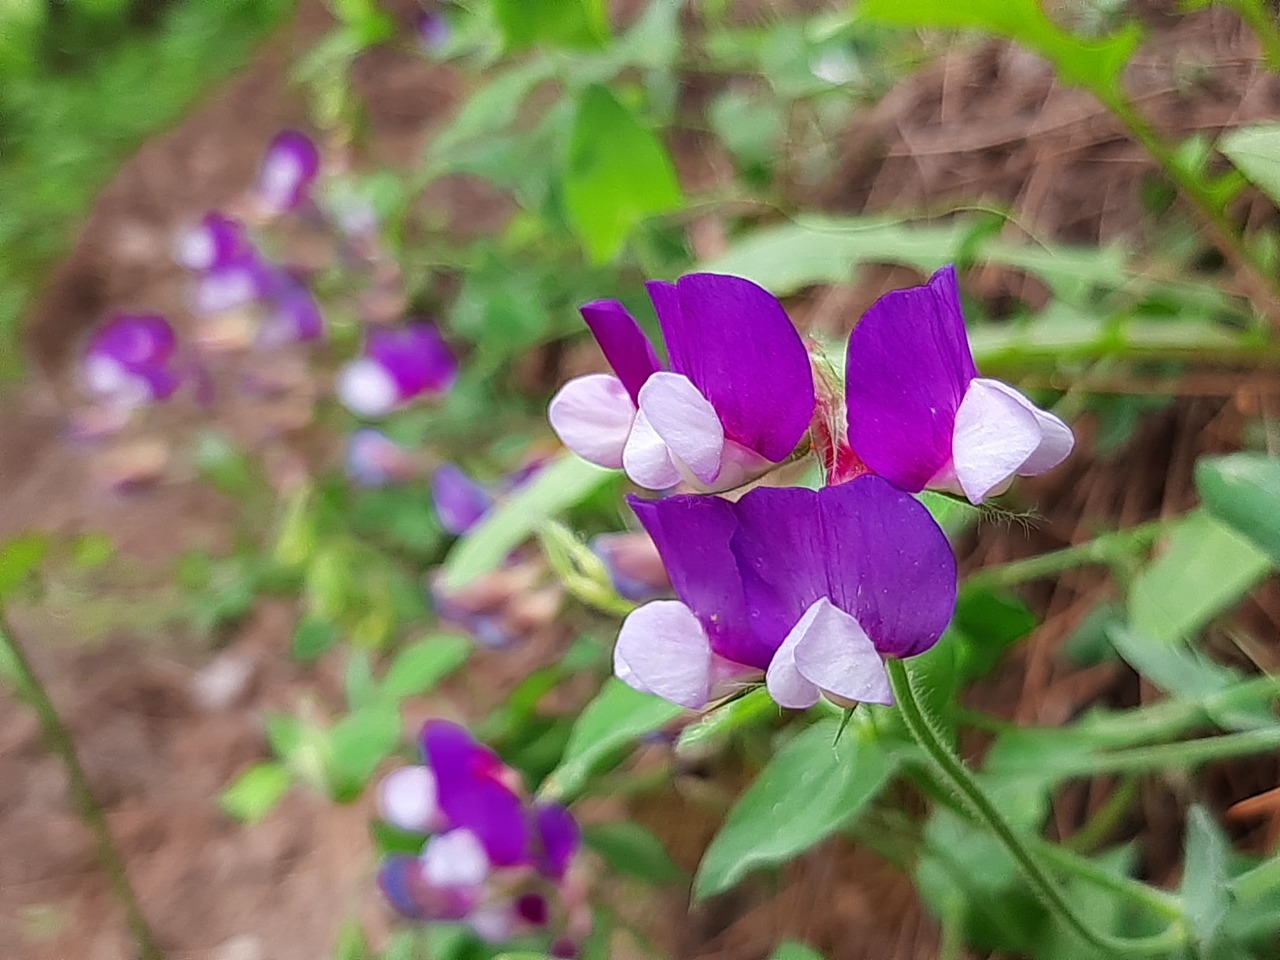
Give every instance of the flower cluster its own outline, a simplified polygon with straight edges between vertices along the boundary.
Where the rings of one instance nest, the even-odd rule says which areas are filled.
[[[492,942],[504,942],[529,934],[551,940],[554,957],[576,957],[578,944],[590,933],[590,912],[574,868],[581,835],[573,816],[560,804],[532,801],[523,793],[520,775],[460,726],[440,719],[425,723],[421,736],[422,764],[396,769],[382,781],[378,796],[381,817],[398,829],[423,838],[421,852],[391,854],[382,864],[379,883],[387,899],[401,914],[411,919],[466,922],[480,937]]]
[[[841,701],[893,702],[884,659],[922,654],[939,639],[953,614],[957,585],[955,560],[948,541],[924,505],[912,495],[928,487],[962,494],[976,504],[1006,488],[1014,476],[1040,473],[1063,461],[1074,443],[1069,427],[1006,384],[978,376],[965,332],[955,270],[946,266],[924,286],[890,293],[878,301],[855,327],[848,345],[843,396],[813,371],[803,342],[775,298],[745,278],[700,274],[648,285],[670,357],[665,367],[635,319],[616,301],[584,305],[582,313],[615,374],[579,377],[562,387],[548,410],[552,426],[570,449],[602,467],[623,468],[637,485],[659,491],[683,484],[697,493],[628,501],[661,555],[677,598],[647,602],[626,617],[615,650],[615,673],[631,686],[691,708],[701,708],[730,685],[763,674],[769,694],[783,707],[808,707],[826,692]],[[812,426],[812,444],[821,445],[828,485],[821,489],[757,487],[732,500],[706,494],[742,486],[789,459]]]

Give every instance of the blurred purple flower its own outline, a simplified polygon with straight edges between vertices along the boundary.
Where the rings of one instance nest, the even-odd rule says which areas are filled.
[[[621,597],[637,602],[644,602],[670,592],[671,583],[656,547],[646,532],[632,532],[599,534],[590,541],[590,549],[604,564],[614,588]]]
[[[440,11],[424,12],[417,16],[415,25],[420,47],[424,53],[430,56],[435,56],[448,43],[452,32],[447,18]]]
[[[81,361],[80,378],[87,391],[101,404],[118,408],[133,408],[166,399],[173,394],[180,382],[175,355],[176,340],[172,327],[163,316],[149,314],[119,314],[110,319],[89,340]]]
[[[1064,460],[1075,443],[1069,426],[1002,382],[978,376],[966,334],[955,268],[948,265],[934,274],[927,285],[887,293],[871,307],[855,327],[848,344],[846,375],[848,430],[851,447],[871,470],[911,493],[929,486],[961,493],[975,504],[1000,491],[1017,475],[1028,476],[1045,472]]]
[[[472,479],[457,464],[445,463],[436,469],[431,482],[432,495],[437,515],[443,528],[453,536],[461,536],[470,530],[486,515],[493,505],[493,498],[482,486]]]
[[[790,456],[810,425],[815,403],[813,375],[806,347],[778,301],[764,289],[743,278],[697,272],[683,277],[675,284],[653,281],[647,284],[667,346],[671,369],[664,368],[643,330],[620,302],[605,299],[586,304],[580,310],[615,373],[580,376],[564,385],[549,404],[549,422],[567,447],[588,461],[609,468],[624,468],[633,482],[653,490],[667,489],[683,480],[706,491],[730,489],[760,475]]]
[[[690,708],[704,707],[723,683],[763,670],[770,694],[783,707],[808,707],[825,691],[850,700],[891,703],[891,692],[882,658],[914,656],[932,647],[950,620],[956,596],[956,564],[946,537],[920,502],[878,477],[868,475],[817,491],[801,488],[755,488],[735,502],[708,496],[679,496],[653,502],[627,498],[661,553],[679,600],[655,600],[632,612],[621,627],[614,658],[615,674],[633,687]]]
[[[345,463],[346,474],[358,486],[373,488],[406,482],[418,474],[418,464],[412,453],[376,429],[369,427],[363,427],[352,432],[347,441]]]
[[[265,153],[255,188],[255,196],[268,214],[277,215],[295,209],[308,199],[309,188],[319,174],[320,160],[319,153],[313,141],[303,134],[292,130],[284,130],[277,134]]]
[[[177,241],[175,255],[177,262],[190,270],[202,272],[212,270],[233,261],[245,251],[247,243],[243,227],[239,222],[213,210],[207,214],[200,223],[182,232]]]
[[[345,366],[340,373],[336,387],[339,400],[356,416],[379,417],[420,397],[442,395],[450,389],[458,375],[458,362],[434,324],[418,322],[397,330],[371,329],[367,336],[363,355]]]
[[[318,302],[305,282],[286,269],[275,267],[267,271],[263,300],[266,312],[258,332],[257,342],[260,346],[271,347],[320,339],[324,334],[324,323]]]

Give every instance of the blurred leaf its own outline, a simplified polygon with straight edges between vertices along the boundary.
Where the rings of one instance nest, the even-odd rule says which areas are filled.
[[[377,702],[379,698],[379,686],[373,674],[371,657],[367,651],[362,649],[353,649],[348,653],[344,682],[344,690],[348,708],[354,711]]]
[[[499,566],[513,549],[532,535],[543,523],[585,499],[616,476],[616,472],[603,469],[571,455],[566,455],[544,467],[536,476],[493,510],[474,528],[456,543],[442,567],[444,588],[448,590],[458,590],[477,577]]]
[[[1280,123],[1267,123],[1230,130],[1219,141],[1218,148],[1242,173],[1274,202],[1280,205]]]
[[[608,35],[608,23],[604,0],[493,0],[494,10],[509,51],[535,46],[560,46],[577,47],[601,45]]]
[[[286,502],[274,550],[274,557],[277,563],[287,567],[298,567],[305,563],[316,548],[317,536],[317,519],[310,487],[304,486],[291,493]]]
[[[375,703],[357,710],[337,723],[329,733],[330,756],[329,780],[333,797],[340,802],[348,802],[359,795],[383,759],[390,755],[398,745],[400,734],[400,716],[395,706],[383,703]]]
[[[465,663],[474,646],[470,639],[463,635],[442,633],[433,635],[410,645],[397,653],[382,681],[382,694],[396,699],[424,694],[432,689],[442,680]]]
[[[72,558],[75,565],[81,569],[93,569],[101,566],[108,562],[115,554],[115,547],[110,537],[102,533],[86,533],[76,538],[72,546]]]
[[[243,497],[254,488],[254,477],[248,458],[224,436],[211,430],[205,430],[198,435],[194,456],[195,465],[202,476],[221,492],[232,497]]]
[[[613,871],[635,877],[647,883],[658,885],[678,883],[684,879],[684,873],[672,860],[660,840],[640,824],[628,821],[589,825],[583,829],[583,838],[586,844],[602,857]]]
[[[1155,640],[1170,640],[1188,638],[1196,634],[1207,622],[1241,598],[1272,567],[1268,556],[1230,527],[1201,510],[1194,510],[1183,517],[1172,530],[1167,547],[1134,581],[1128,599],[1129,619],[1134,630]]]
[[[806,945],[795,941],[783,941],[771,956],[769,960],[823,960],[823,956]]]
[[[779,158],[779,148],[785,136],[784,106],[775,98],[731,87],[716,97],[709,106],[708,117],[713,130],[729,150],[739,168],[748,173],[754,170],[766,171]]]
[[[1233,671],[1202,656],[1188,644],[1177,640],[1155,639],[1123,624],[1113,624],[1107,630],[1107,635],[1123,659],[1149,681],[1172,696],[1182,699],[1202,699],[1209,694],[1223,690],[1230,686],[1237,677]]]
[[[304,617],[299,622],[294,632],[291,643],[291,653],[294,658],[304,663],[311,663],[332,647],[341,634],[340,628],[329,620],[319,617]]]
[[[48,545],[47,537],[41,534],[31,533],[12,538],[0,545],[0,601],[23,583],[44,558]]]
[[[334,960],[368,960],[369,956],[367,943],[364,936],[363,931],[358,921],[348,917],[340,924],[332,954]]]
[[[1188,811],[1185,845],[1183,874],[1180,892],[1188,923],[1204,956],[1209,956],[1228,912],[1230,904],[1228,861],[1231,845],[1204,806],[1196,804]]]
[[[1117,92],[1121,73],[1141,41],[1142,33],[1136,22],[1127,23],[1121,30],[1100,38],[1081,38],[1057,26],[1037,0],[973,0],[960,4],[947,0],[861,0],[856,9],[859,17],[902,26],[978,29],[1011,39],[1036,52],[1051,62],[1062,81],[1103,93]]]
[[[737,801],[704,856],[695,879],[694,896],[700,900],[729,889],[751,870],[786,863],[827,837],[857,815],[893,774],[897,761],[865,727],[854,725],[836,743],[837,721],[823,721],[803,730],[779,750]]]
[[[1205,510],[1269,553],[1275,563],[1280,565],[1280,460],[1257,453],[1242,452],[1222,457],[1204,458],[1196,463],[1195,480]]]
[[[583,710],[575,723],[560,764],[547,779],[542,790],[553,797],[572,797],[579,793],[598,766],[605,762],[614,751],[665,725],[683,712],[683,708],[652,695],[638,692],[617,679],[610,676],[597,695]]]
[[[277,758],[287,761],[294,756],[304,741],[306,734],[306,729],[302,720],[294,714],[269,714],[265,720],[265,730],[268,742]]]
[[[273,809],[290,787],[292,780],[289,770],[277,762],[263,762],[250,767],[222,792],[219,798],[219,804],[226,813],[240,820],[252,823],[260,821]]]
[[[1011,646],[1030,634],[1038,624],[1037,618],[1023,602],[1015,597],[980,587],[961,587],[952,626],[963,635],[965,640],[957,654],[960,682],[965,682],[988,674],[1000,661]]]
[[[554,64],[547,60],[532,59],[506,70],[472,93],[465,101],[453,121],[428,142],[428,150],[437,163],[447,160],[450,154],[465,142],[491,137],[514,123],[521,104],[533,88],[554,74]]]
[[[592,261],[600,263],[615,259],[633,229],[650,217],[680,208],[681,193],[672,161],[661,141],[603,86],[591,85],[580,95],[564,175],[564,201],[568,219]]]

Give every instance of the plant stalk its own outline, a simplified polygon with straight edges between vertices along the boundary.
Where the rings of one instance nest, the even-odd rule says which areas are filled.
[[[77,811],[93,837],[98,858],[106,872],[112,890],[124,911],[127,924],[137,947],[139,960],[164,960],[164,955],[156,944],[154,933],[141,910],[137,896],[130,883],[124,861],[112,839],[102,810],[95,798],[78,756],[72,736],[62,721],[45,688],[33,670],[24,649],[0,610],[0,655],[8,660],[19,693],[31,706],[37,715],[47,745],[59,758],[67,771],[72,799]]]

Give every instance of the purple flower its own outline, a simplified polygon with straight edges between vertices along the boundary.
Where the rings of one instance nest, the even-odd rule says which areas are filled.
[[[355,430],[347,439],[345,466],[347,476],[358,486],[369,488],[381,487],[410,480],[417,472],[417,463],[411,452],[395,442],[379,431],[369,426]]]
[[[846,391],[850,445],[867,466],[899,487],[914,492],[929,486],[962,493],[975,504],[1002,490],[1015,475],[1037,475],[1057,465],[1070,453],[1075,440],[1069,427],[1006,384],[978,376],[964,326],[955,268],[948,265],[934,274],[927,285],[891,292],[875,303],[856,326],[848,343]]]
[[[271,347],[320,339],[324,333],[324,324],[319,305],[309,287],[300,279],[286,269],[272,267],[267,274],[264,295],[266,313],[258,332],[259,346]]]
[[[256,197],[265,210],[274,216],[295,209],[308,199],[308,190],[318,175],[320,163],[319,153],[314,143],[304,134],[291,130],[284,130],[277,134],[265,153],[255,188]]]
[[[455,536],[461,536],[471,529],[486,515],[493,505],[493,498],[482,486],[473,480],[457,465],[444,462],[434,473],[431,486],[433,499],[438,517],[443,528]]]
[[[215,269],[234,260],[246,250],[247,242],[242,225],[237,221],[215,211],[207,213],[200,223],[184,231],[178,238],[175,255],[179,264],[191,270],[204,272]]]
[[[164,316],[121,314],[113,317],[92,336],[83,355],[80,374],[84,386],[99,402],[119,408],[132,408],[168,398],[177,389],[180,379],[175,367],[175,336],[172,328]]]
[[[210,316],[244,308],[264,298],[273,287],[273,265],[269,264],[247,240],[233,254],[212,264],[209,268],[199,272],[192,293],[192,308],[199,314]]]
[[[784,707],[808,707],[825,691],[853,700],[889,703],[892,695],[882,658],[911,656],[929,649],[943,632],[954,609],[957,567],[947,539],[921,503],[878,477],[868,475],[817,491],[800,488],[755,488],[735,503],[717,497],[679,496],[655,502],[628,498],[662,555],[679,600],[655,600],[631,613],[621,627],[614,659],[616,676],[638,689],[694,709],[705,705],[722,682],[753,671],[765,671],[768,691]]]
[[[632,532],[599,534],[590,541],[590,549],[604,564],[614,588],[623,598],[637,602],[644,602],[670,592],[670,580],[654,543],[645,532]]]
[[[459,363],[433,324],[416,323],[398,330],[373,329],[368,332],[363,356],[346,365],[340,373],[337,385],[338,398],[354,415],[366,417],[382,416],[421,396],[440,395],[448,391],[457,377]]]
[[[597,301],[581,307],[582,314],[616,375],[589,375],[571,380],[554,396],[549,409],[550,423],[567,447],[590,462],[610,468],[624,468],[634,482],[649,489],[666,489],[684,480],[703,490],[727,490],[759,475],[789,457],[808,428],[815,405],[813,376],[805,346],[777,300],[760,286],[739,277],[691,273],[674,284],[654,281],[647,284],[668,349],[670,369],[664,368],[637,322],[618,301]]]
[[[420,13],[416,19],[415,25],[420,47],[424,53],[430,56],[437,54],[449,41],[451,34],[449,22],[443,14],[438,11]]]

